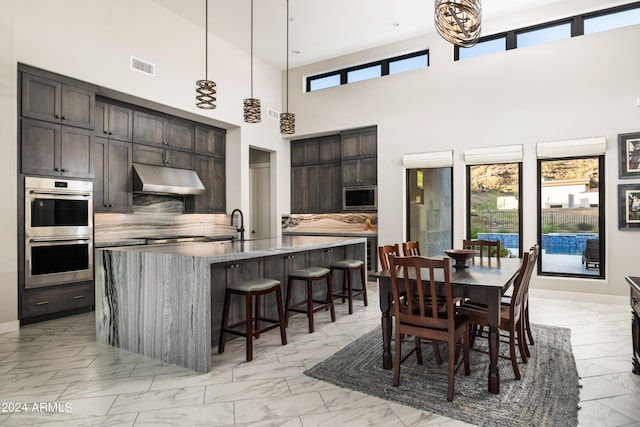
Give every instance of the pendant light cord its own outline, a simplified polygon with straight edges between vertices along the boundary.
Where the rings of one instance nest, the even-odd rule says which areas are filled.
[[[286,111],[288,114],[289,92],[289,21],[289,0],[286,0],[287,4],[286,19],[287,19],[286,36]]]
[[[251,53],[251,98],[253,98],[253,30],[254,20],[253,16],[254,4],[253,0],[251,0],[251,49],[250,47]]]
[[[208,80],[208,0],[205,0],[205,80]]]

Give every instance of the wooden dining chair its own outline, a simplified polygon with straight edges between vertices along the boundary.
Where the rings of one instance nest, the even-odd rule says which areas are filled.
[[[400,374],[402,343],[402,336],[407,335],[433,342],[445,342],[448,347],[448,379],[447,400],[453,401],[455,373],[460,366],[464,365],[465,376],[470,374],[469,351],[469,320],[467,316],[457,314],[454,308],[453,289],[451,281],[451,266],[449,258],[436,259],[417,256],[397,257],[389,255],[393,300],[395,347],[393,385],[398,386],[400,382]],[[426,294],[436,295],[439,285],[443,285],[447,304],[446,312],[441,312],[435,298],[427,299]],[[422,353],[418,344],[416,352],[418,363],[422,365]],[[435,275],[439,269],[444,277],[441,283],[436,282]],[[458,347],[462,347],[462,360],[457,364]],[[416,292],[419,298],[402,298],[403,294],[407,295]]]
[[[401,256],[399,244],[391,244],[378,247],[378,252],[381,268],[383,270],[389,269],[389,261],[388,256],[390,255]]]
[[[527,286],[524,292],[523,307],[522,319],[523,323],[523,328],[529,345],[533,345],[535,344],[531,330],[530,326],[529,313],[529,285],[530,281],[531,280],[527,281]],[[501,300],[501,304],[507,304],[507,305],[511,303],[512,295],[503,295]],[[536,255],[536,259],[539,255],[539,247],[536,243],[531,249],[535,251]],[[527,357],[530,357],[530,353],[526,344],[525,347]]]
[[[420,242],[418,241],[408,241],[402,243],[402,248],[404,257],[405,256],[422,256],[421,250],[420,247]]]
[[[501,255],[501,241],[493,241],[481,239],[472,239],[466,240],[466,238],[463,242],[463,249],[475,249],[479,251],[480,262],[482,262],[485,251],[489,260],[494,256],[500,261]]]
[[[501,304],[499,329],[508,333],[509,356],[504,355],[500,356],[511,360],[515,378],[519,380],[521,376],[518,366],[516,352],[517,344],[523,363],[527,362],[528,349],[526,349],[523,326],[523,318],[524,296],[528,289],[529,281],[538,256],[537,246],[523,255],[522,265],[514,282],[514,288],[510,304]],[[460,305],[457,312],[468,317],[472,326],[470,334],[470,339],[472,348],[477,336],[487,337],[488,335],[483,333],[480,335],[476,334],[478,326],[489,326],[488,319],[488,308],[486,304],[482,304],[467,300]]]

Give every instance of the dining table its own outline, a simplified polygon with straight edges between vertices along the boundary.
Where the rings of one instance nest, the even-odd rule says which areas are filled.
[[[522,260],[518,258],[486,258],[482,261],[475,259],[469,262],[464,268],[451,266],[451,279],[454,297],[468,298],[476,302],[486,304],[488,308],[489,338],[489,358],[488,391],[495,394],[500,393],[500,379],[498,362],[499,356],[500,337],[499,333],[501,297],[508,290],[519,271]],[[392,333],[392,290],[390,268],[369,274],[378,280],[383,340],[383,369],[392,369],[391,337]],[[439,286],[437,292],[444,294],[444,282],[443,270],[436,271],[435,279]]]

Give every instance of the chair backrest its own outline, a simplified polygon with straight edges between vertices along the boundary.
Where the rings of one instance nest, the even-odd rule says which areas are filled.
[[[501,257],[501,241],[492,241],[481,239],[472,239],[470,240],[463,240],[463,249],[475,249],[479,250],[480,261],[482,261],[485,251],[489,259],[494,255],[499,261]],[[495,253],[493,252],[495,247]]]
[[[452,284],[451,283],[451,263],[449,257],[439,258],[430,258],[418,256],[399,257],[389,256],[393,299],[394,314],[401,323],[421,327],[447,329],[451,330],[455,329],[455,315]],[[443,284],[446,297],[446,312],[439,311],[438,298],[425,298],[425,295],[437,295],[438,283]],[[437,283],[435,276],[438,269],[442,271]],[[413,295],[413,298],[405,298],[404,295]]]
[[[528,293],[529,283],[538,255],[538,246],[534,245],[528,252],[524,253],[521,268],[514,282],[514,288],[510,305],[510,316],[513,321],[517,321],[520,317],[522,313],[522,309],[525,301],[525,297]]]
[[[388,255],[401,256],[399,244],[395,243],[397,244],[380,246],[379,245],[378,252],[381,268],[383,270],[388,270],[390,265]]]
[[[587,258],[590,260],[599,260],[599,240],[597,239],[590,239],[586,240],[586,246]]]
[[[418,241],[407,241],[409,242],[404,242],[402,243],[403,255],[406,256],[422,256],[421,250],[420,247],[420,242]]]
[[[523,292],[524,297],[523,298],[523,303],[526,304],[528,299],[529,286],[531,277],[534,269],[535,268],[535,264],[539,256],[539,245],[537,244],[530,248],[530,255],[533,252],[534,259],[529,261],[532,263],[530,272],[529,270],[525,279],[525,288]]]

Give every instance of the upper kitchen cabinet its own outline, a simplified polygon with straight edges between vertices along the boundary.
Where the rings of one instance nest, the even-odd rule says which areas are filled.
[[[320,138],[318,141],[318,151],[319,163],[332,163],[337,162],[338,164],[341,160],[341,139],[339,135],[333,135],[326,137]]]
[[[68,82],[52,78],[49,73],[43,72],[43,75],[22,72],[21,102],[21,113],[22,117],[30,118],[49,122],[90,129],[95,129],[95,90],[91,85],[72,84]]]
[[[94,141],[94,130],[65,126],[45,121],[29,119],[21,119],[21,172],[27,174],[33,174],[51,176],[58,176],[74,178],[93,178],[94,174],[92,153]]]
[[[97,137],[102,137],[124,141],[131,142],[133,138],[133,109],[100,101],[96,101],[96,120],[95,131]]]
[[[317,213],[319,208],[319,165],[309,165],[307,166],[297,166],[291,168],[291,209],[292,213]]]
[[[113,212],[126,213],[132,211],[132,144],[126,142],[99,137],[95,137],[94,162],[95,176],[93,190],[94,212]]]
[[[310,140],[291,141],[291,166],[318,164],[318,139],[308,139]]]
[[[365,158],[377,156],[377,128],[368,128],[363,130],[343,132],[342,134],[342,160]]]
[[[139,111],[134,111],[133,136],[133,142],[142,144],[157,145],[161,145],[179,150],[193,151],[195,130],[192,122],[175,118],[170,119],[162,115],[155,113]]]
[[[133,162],[159,166],[164,166],[194,170],[194,157],[192,153],[170,149],[139,144],[133,144]]]
[[[195,155],[195,171],[202,181],[205,187],[205,193],[202,195],[196,195],[185,199],[185,213],[226,213],[226,190],[225,167],[225,159],[208,156]]]
[[[364,158],[362,159],[347,160],[342,162],[342,185],[346,187],[349,186],[368,186],[377,184],[377,158]]]
[[[226,142],[226,134],[224,130],[200,126],[195,126],[195,152],[197,155],[201,155],[220,158],[225,158]]]

